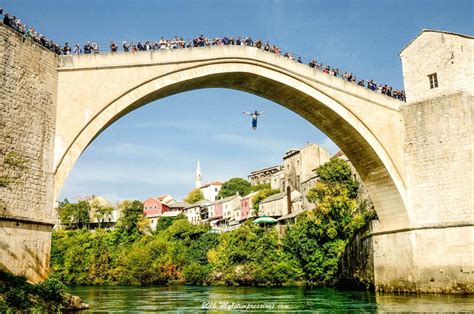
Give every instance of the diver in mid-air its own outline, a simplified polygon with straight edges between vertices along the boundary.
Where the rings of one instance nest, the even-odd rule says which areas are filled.
[[[248,115],[252,117],[252,129],[255,130],[257,129],[257,122],[258,116],[262,114],[263,112],[254,111],[253,113],[251,112],[243,112],[243,113]]]

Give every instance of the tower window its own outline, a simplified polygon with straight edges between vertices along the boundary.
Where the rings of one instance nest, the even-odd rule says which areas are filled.
[[[438,84],[437,73],[432,74],[428,75],[428,76],[430,83],[430,87],[431,89],[439,87],[438,86]]]

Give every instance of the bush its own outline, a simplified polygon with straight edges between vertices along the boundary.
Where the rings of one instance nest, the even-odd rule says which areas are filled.
[[[51,277],[40,283],[34,286],[34,290],[36,294],[45,300],[51,302],[60,303],[62,299],[65,287],[64,283],[53,277]]]
[[[24,310],[29,308],[32,305],[29,299],[28,293],[26,290],[19,288],[10,288],[5,294],[4,299],[5,297],[5,302],[7,306],[20,310]]]
[[[193,261],[197,262],[202,265],[208,264],[208,260],[207,255],[208,251],[214,248],[218,245],[219,241],[219,236],[214,233],[205,233],[195,241],[193,241],[187,252],[186,257],[189,261]]]
[[[186,266],[185,266],[183,271],[185,280],[187,284],[198,285],[206,284],[208,281],[209,275],[211,270],[209,266],[207,265],[201,265],[195,262],[192,262],[192,263]]]

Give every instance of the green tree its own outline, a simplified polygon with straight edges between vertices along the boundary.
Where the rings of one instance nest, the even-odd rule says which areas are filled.
[[[251,192],[258,192],[258,191],[271,189],[271,184],[259,184],[251,187]]]
[[[183,273],[184,273],[185,280],[187,284],[196,285],[201,285],[207,283],[211,270],[211,268],[207,265],[202,265],[198,263],[194,262],[192,262],[192,263],[184,267]]]
[[[76,204],[72,203],[67,203],[63,206],[58,208],[58,213],[61,223],[69,228],[82,228],[86,226],[90,221],[89,213],[91,208],[87,201],[80,201]]]
[[[284,247],[300,264],[305,274],[306,281],[313,284],[334,284],[338,279],[340,260],[348,241],[367,221],[367,213],[364,206],[360,206],[357,201],[357,183],[353,180],[351,170],[347,163],[339,159],[331,159],[331,161],[319,167],[316,171],[320,179],[307,194],[308,200],[316,205],[316,209],[300,217],[296,225],[289,229],[283,241]]]
[[[124,201],[119,204],[119,208],[121,213],[117,226],[119,230],[123,231],[128,237],[129,240],[133,242],[140,237],[140,235],[144,234],[148,232],[149,225],[144,215],[143,208],[143,203],[137,200],[133,201]]]
[[[215,233],[209,232],[202,234],[199,238],[192,242],[186,255],[188,260],[193,261],[202,265],[208,265],[207,253],[209,250],[214,248],[218,245],[219,241],[219,236]]]
[[[353,177],[352,170],[347,162],[339,158],[332,158],[330,161],[322,165],[315,170],[321,182],[334,184],[335,183],[339,183],[345,185],[348,189],[351,198],[356,197],[359,185],[357,181]]]
[[[176,220],[182,217],[177,216],[179,217],[160,217],[157,222],[156,226],[155,233],[157,233],[170,227],[174,222]]]
[[[252,203],[253,209],[255,215],[258,215],[259,211],[259,206],[262,201],[268,197],[272,195],[280,193],[280,191],[276,189],[267,188],[269,189],[264,189],[259,191],[252,199]]]
[[[70,204],[70,202],[66,197],[64,200],[60,201],[58,201],[58,205],[59,209],[60,207],[64,207],[65,205]]]
[[[220,235],[220,241],[216,248],[208,250],[208,260],[215,274],[224,274],[223,279],[226,284],[233,285],[278,285],[283,283],[297,280],[302,276],[297,262],[293,260],[291,256],[284,253],[279,245],[278,234],[274,228],[262,228],[253,224],[244,224],[238,228],[229,232]]]
[[[244,196],[250,193],[252,190],[251,184],[246,180],[242,178],[233,178],[229,180],[224,183],[223,184],[217,196],[219,198],[223,198],[235,195],[239,192],[239,195]]]
[[[187,197],[184,198],[183,201],[189,204],[193,204],[199,201],[204,200],[204,196],[201,190],[197,188],[188,193]]]

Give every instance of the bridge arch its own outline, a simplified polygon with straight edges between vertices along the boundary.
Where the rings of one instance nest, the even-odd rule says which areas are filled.
[[[94,93],[93,84],[85,87],[71,85],[71,81],[79,82],[78,78],[91,77],[101,79],[113,76],[136,75],[148,63],[114,63],[113,56],[64,56],[63,65],[59,70],[58,108],[55,147],[55,197],[56,199],[65,179],[80,155],[99,134],[114,122],[130,112],[153,101],[175,94],[203,88],[225,88],[243,91],[271,100],[295,112],[325,133],[345,152],[359,173],[373,199],[380,221],[380,230],[406,227],[409,223],[403,167],[400,163],[400,156],[393,153],[401,143],[387,140],[387,133],[391,130],[400,131],[401,113],[396,101],[335,78],[331,78],[324,74],[316,73],[292,61],[281,58],[274,60],[275,56],[260,56],[255,56],[255,48],[231,47],[239,50],[246,49],[244,56],[224,54],[213,58],[196,58],[195,62],[178,62],[175,68],[173,62],[147,65],[157,67],[149,76],[139,77],[116,88],[112,85],[99,91],[102,95],[106,89],[110,92],[107,100],[93,103],[81,101],[82,93]],[[69,126],[78,117],[73,114],[87,112],[78,124]],[[374,110],[362,114],[368,107]],[[91,66],[83,66],[90,61]],[[106,81],[99,82],[108,86]],[[215,51],[221,47],[212,47]],[[389,133],[390,139],[395,135]],[[151,60],[155,57],[152,51]]]

